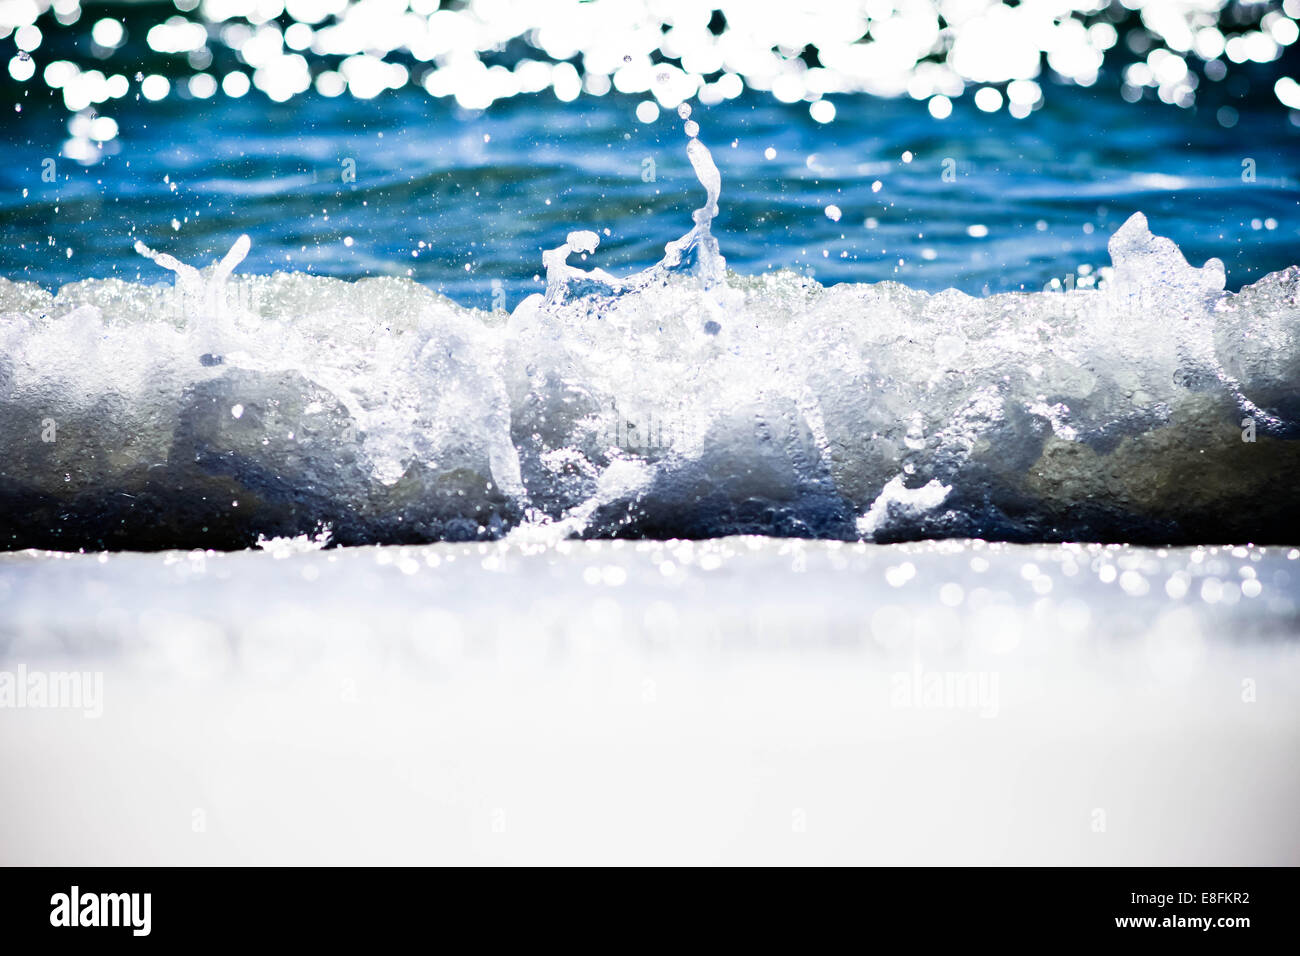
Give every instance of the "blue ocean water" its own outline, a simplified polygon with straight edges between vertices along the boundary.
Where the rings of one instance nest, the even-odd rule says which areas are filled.
[[[244,272],[297,271],[349,279],[385,275],[408,276],[468,306],[507,308],[544,287],[540,255],[578,227],[601,232],[602,245],[591,262],[618,274],[649,266],[682,231],[702,195],[685,155],[681,123],[670,109],[651,124],[637,121],[638,97],[613,93],[562,104],[549,92],[514,97],[479,113],[409,87],[364,101],[309,92],[277,105],[260,96],[145,100],[135,93],[112,105],[120,133],[89,167],[60,156],[69,114],[44,91],[21,91],[0,122],[1,275],[54,287],[88,277],[155,280],[158,273],[131,249],[137,239],[191,262],[210,262],[244,232],[253,239]],[[1300,130],[1273,101],[1245,98],[1226,111],[1213,97],[1185,110],[1150,99],[1128,104],[1105,79],[1093,87],[1051,86],[1042,106],[1024,119],[982,112],[965,96],[944,121],[931,117],[923,100],[837,96],[837,116],[828,125],[813,121],[805,103],[782,104],[756,91],[694,112],[723,176],[721,213],[714,227],[730,268],[744,275],[792,267],[824,283],[896,280],[930,292],[952,287],[974,294],[1042,288],[1049,281],[1108,264],[1106,240],[1133,211],[1146,212],[1154,232],[1175,239],[1191,263],[1221,257],[1231,290],[1293,263],[1300,229]]]

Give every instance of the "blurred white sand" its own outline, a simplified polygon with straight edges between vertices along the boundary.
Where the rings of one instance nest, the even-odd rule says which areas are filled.
[[[291,863],[875,863],[1300,864],[1300,642],[1296,642],[1300,560],[1289,549],[1145,549],[948,542],[885,546],[728,538],[710,542],[445,545],[310,551],[301,544],[239,554],[0,555],[0,669],[103,671],[103,716],[93,720],[72,709],[0,709],[0,864]]]

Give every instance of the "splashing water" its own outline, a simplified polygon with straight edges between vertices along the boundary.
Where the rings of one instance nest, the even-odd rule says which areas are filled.
[[[181,299],[181,305],[189,319],[197,325],[196,334],[201,345],[207,348],[199,360],[206,365],[221,364],[221,357],[217,344],[221,336],[221,324],[229,308],[227,296],[227,284],[236,267],[246,258],[251,246],[249,235],[241,235],[226,255],[213,268],[211,275],[205,279],[198,269],[181,262],[171,255],[156,252],[137,239],[134,245],[135,252],[176,274],[176,289]]]
[[[542,255],[547,278],[546,304],[553,305],[562,303],[568,293],[570,283],[583,281],[596,282],[614,292],[642,288],[681,268],[688,253],[696,251],[695,271],[706,288],[719,284],[724,280],[726,265],[711,229],[714,218],[718,215],[721,186],[721,176],[709,150],[698,138],[699,124],[690,119],[691,107],[683,102],[677,110],[683,120],[688,138],[687,154],[697,178],[706,191],[706,204],[693,212],[693,228],[678,239],[666,244],[664,258],[651,268],[622,279],[601,270],[584,271],[568,264],[567,258],[574,253],[592,254],[599,244],[599,235],[590,231],[570,232],[565,244]]]
[[[568,257],[576,252],[585,255],[594,253],[599,244],[599,236],[593,232],[584,230],[570,233],[564,244],[543,254],[543,261],[546,271],[547,289],[544,300],[549,304],[561,304],[566,296],[571,281],[588,280],[599,282],[613,289],[622,288],[623,281],[602,270],[585,271],[568,264]]]
[[[544,257],[547,293],[528,297],[506,318],[462,307],[406,279],[344,281],[293,274],[234,276],[250,245],[245,236],[207,274],[137,242],[137,252],[176,274],[175,287],[87,279],[50,294],[33,284],[0,280],[0,443],[7,455],[0,486],[0,532],[7,547],[250,546],[258,540],[314,535],[329,526],[331,544],[529,536],[701,537],[743,533],[884,540],[962,535],[1017,540],[1095,539],[1152,542],[1295,538],[1300,519],[1293,496],[1275,493],[1300,466],[1300,269],[1290,268],[1230,294],[1217,259],[1195,268],[1137,214],[1111,237],[1112,265],[1096,288],[975,298],[953,291],[930,295],[893,282],[826,286],[786,270],[748,277],[729,273],[711,228],[720,206],[721,174],[684,105],[688,156],[706,199],[657,265],[624,277],[568,262],[599,249],[597,232],[577,229]],[[52,421],[58,440],[32,441]]]
[[[684,103],[679,108],[679,114],[685,122],[685,130],[688,136],[687,153],[695,174],[706,190],[707,198],[705,205],[693,212],[694,228],[684,236],[666,247],[665,264],[676,264],[684,252],[693,247],[699,249],[699,274],[706,284],[714,284],[722,281],[725,273],[725,262],[720,253],[717,241],[711,234],[711,224],[718,213],[721,188],[721,176],[710,152],[698,138],[699,127],[695,121],[689,119],[691,112],[689,105]]]

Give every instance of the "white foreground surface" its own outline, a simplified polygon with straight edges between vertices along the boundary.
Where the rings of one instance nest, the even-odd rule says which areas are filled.
[[[62,707],[0,706],[0,864],[291,863],[867,863],[1300,864],[1300,658],[1296,634],[1300,560],[1288,548],[1153,550],[1090,546],[1008,546],[969,542],[884,546],[732,538],[713,542],[445,545],[312,551],[299,544],[237,554],[0,555],[0,674],[30,682],[60,671],[102,673],[102,699]]]

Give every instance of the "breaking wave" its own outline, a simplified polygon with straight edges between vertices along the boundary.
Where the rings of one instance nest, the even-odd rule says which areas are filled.
[[[1293,540],[1300,536],[1300,499],[1289,491],[1300,457],[1300,269],[1293,266],[1232,294],[1217,259],[1197,269],[1135,214],[1110,239],[1112,266],[1066,290],[973,297],[952,290],[932,295],[895,283],[823,285],[789,270],[748,277],[729,272],[710,228],[721,198],[721,175],[684,105],[688,155],[707,196],[691,227],[652,269],[622,278],[585,265],[598,252],[599,233],[579,230],[544,258],[548,289],[507,312],[467,309],[407,279],[374,278],[351,282],[300,274],[234,275],[249,246],[245,236],[223,260],[201,271],[137,243],[137,251],[175,274],[174,284],[86,279],[50,292],[33,283],[0,280],[0,534],[4,548],[248,547],[262,537],[321,535],[342,544],[518,537],[707,537],[741,533],[878,540],[963,536],[1023,541],[1091,540],[1154,543]]]

